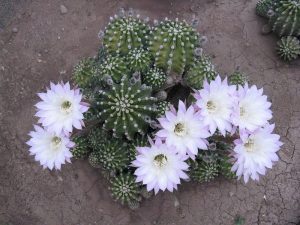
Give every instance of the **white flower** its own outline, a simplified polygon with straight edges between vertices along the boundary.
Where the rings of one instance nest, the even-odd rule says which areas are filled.
[[[72,157],[70,150],[75,144],[71,141],[70,141],[68,137],[63,134],[61,135],[57,135],[44,129],[40,127],[35,125],[34,127],[35,131],[31,131],[29,134],[32,138],[26,143],[30,146],[30,155],[35,155],[35,160],[40,162],[43,168],[48,168],[51,170],[54,168],[60,170],[62,164],[65,164],[65,161],[70,162],[70,158]]]
[[[188,164],[183,160],[186,160],[187,156],[183,156],[176,153],[158,138],[154,144],[151,140],[151,147],[137,147],[138,155],[136,156],[136,160],[132,161],[132,166],[137,167],[137,168],[134,174],[137,175],[136,182],[141,182],[147,186],[147,190],[150,191],[154,189],[155,193],[158,193],[159,190],[165,191],[166,189],[171,192],[175,189],[177,189],[177,185],[180,184],[180,179],[188,179],[187,173],[183,172],[188,170]]]
[[[208,142],[204,139],[211,136],[206,126],[203,125],[202,117],[198,111],[197,113],[192,105],[187,110],[185,104],[179,100],[178,111],[177,113],[173,106],[171,110],[165,113],[165,117],[158,119],[162,128],[161,130],[156,133],[156,137],[157,136],[165,140],[168,147],[175,147],[175,151],[183,155],[189,154],[193,159],[197,154],[199,149],[207,149]]]
[[[194,95],[197,101],[196,104],[200,109],[201,116],[205,119],[203,121],[204,125],[208,125],[210,130],[211,134],[214,134],[217,128],[225,137],[226,131],[230,132],[232,131],[231,116],[233,109],[235,101],[234,100],[234,96],[236,91],[236,87],[232,85],[228,85],[227,78],[224,80],[222,82],[220,76],[217,76],[215,80],[210,82],[209,85],[205,80],[204,88],[198,91]]]
[[[254,85],[249,88],[247,83],[244,87],[239,86],[237,93],[237,101],[236,106],[234,112],[232,116],[232,123],[236,126],[241,130],[245,129],[252,132],[261,127],[265,125],[272,117],[272,112],[270,109],[271,103],[267,101],[267,96],[263,95],[263,89],[259,89]]]
[[[235,162],[232,168],[232,171],[236,171],[236,175],[240,178],[242,175],[246,184],[250,178],[254,180],[259,180],[259,174],[265,175],[266,171],[266,168],[272,168],[273,161],[278,161],[278,157],[276,153],[280,148],[283,143],[279,141],[280,136],[272,133],[274,129],[274,124],[272,125],[267,124],[266,126],[257,130],[251,134],[247,132],[242,132],[240,139],[235,140],[235,146],[233,155],[235,159]]]
[[[46,128],[50,131],[54,131],[58,136],[62,132],[68,133],[73,131],[73,126],[78,129],[82,129],[83,123],[83,113],[87,111],[88,109],[87,105],[81,102],[82,98],[79,89],[71,90],[69,83],[63,84],[56,84],[51,83],[51,89],[44,93],[40,93],[38,94],[42,101],[37,103],[36,106],[38,110],[36,114],[37,117],[40,117],[39,122]]]

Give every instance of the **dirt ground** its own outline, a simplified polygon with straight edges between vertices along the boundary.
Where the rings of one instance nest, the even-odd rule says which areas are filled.
[[[286,225],[299,224],[300,215],[300,60],[289,65],[279,60],[274,51],[277,38],[273,35],[265,36],[261,34],[261,28],[265,21],[254,14],[255,0],[100,0],[0,0],[0,167],[0,225],[220,225],[234,225],[234,218],[238,215],[244,218],[247,225]],[[107,22],[109,17],[121,6],[134,8],[142,15],[152,18],[175,17],[190,19],[194,13],[200,20],[198,30],[208,37],[208,43],[205,47],[206,52],[210,54],[220,73],[227,74],[238,68],[248,74],[252,82],[263,88],[273,102],[274,120],[277,126],[276,132],[280,134],[285,145],[279,153],[280,161],[258,182],[251,182],[246,185],[239,181],[229,181],[221,179],[207,184],[185,183],[176,194],[162,193],[149,200],[144,201],[140,209],[132,211],[112,201],[107,188],[108,184],[98,170],[91,168],[86,161],[79,161],[66,165],[60,173],[44,170],[28,155],[28,146],[24,145],[28,138],[28,134],[36,120],[33,116],[35,110],[33,106],[38,99],[36,93],[45,89],[51,81],[68,80],[71,75],[72,67],[83,57],[95,55],[99,43],[97,33]],[[67,7],[67,14],[62,14],[60,8],[62,4]]]

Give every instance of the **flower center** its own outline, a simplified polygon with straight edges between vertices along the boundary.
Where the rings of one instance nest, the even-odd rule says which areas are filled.
[[[60,137],[54,136],[51,141],[51,146],[53,150],[56,150],[60,148],[62,142]]]
[[[254,152],[255,151],[255,147],[254,140],[252,139],[248,139],[246,143],[245,142],[244,146],[247,152]]]
[[[175,125],[174,132],[177,136],[183,136],[187,134],[187,129],[185,125],[186,124],[180,123],[178,123]]]
[[[72,103],[71,102],[67,100],[68,101],[64,101],[61,105],[61,111],[66,114],[69,114],[72,110]]]
[[[158,154],[160,155],[156,155],[154,158],[154,163],[156,166],[161,168],[162,167],[166,165],[167,163],[167,159],[166,155],[162,154]]]
[[[209,112],[215,112],[217,108],[214,102],[210,100],[210,101],[207,102],[207,108]]]

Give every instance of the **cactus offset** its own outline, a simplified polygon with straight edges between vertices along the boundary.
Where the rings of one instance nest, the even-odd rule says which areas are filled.
[[[98,145],[96,149],[94,149],[94,152],[97,153],[97,162],[100,162],[102,166],[105,170],[117,172],[115,171],[121,171],[125,168],[126,168],[128,163],[129,163],[128,157],[125,150],[126,146],[126,145],[117,140],[106,140],[105,142]]]
[[[157,117],[163,116],[165,113],[165,112],[169,110],[171,105],[168,101],[161,101],[157,103]]]
[[[300,41],[296,38],[298,37],[287,36],[289,37],[282,37],[280,41],[278,41],[277,46],[278,44],[277,52],[280,57],[284,60],[286,61],[290,61],[296,59],[297,59],[300,54]]]
[[[129,71],[125,62],[123,58],[122,57],[114,56],[108,56],[108,57],[104,59],[102,63],[99,66],[99,70],[98,68],[99,73],[98,76],[98,80],[99,80],[103,81],[105,77],[110,77],[112,78],[113,82],[119,83],[121,79],[123,76],[127,76],[129,73]]]
[[[149,44],[149,49],[151,53],[155,59],[155,63],[157,67],[164,69],[168,74],[174,72],[181,75],[184,71],[194,60],[194,51],[199,42],[198,35],[195,30],[184,21],[180,23],[177,18],[176,21],[172,21],[166,18],[165,21],[161,22],[158,26],[156,26],[151,34]]]
[[[150,29],[147,25],[138,18],[134,18],[133,16],[123,17],[119,17],[115,16],[115,18],[111,17],[111,20],[106,29],[104,34],[103,43],[108,52],[112,54],[117,54],[126,55],[131,49],[143,47],[146,43],[148,38],[148,34]]]
[[[138,184],[135,182],[135,178],[132,174],[128,173],[121,173],[113,179],[111,181],[111,186],[109,189],[111,190],[112,196],[123,204],[127,204],[131,202],[135,202],[140,200]]]
[[[248,80],[247,76],[242,73],[238,71],[235,71],[234,73],[229,76],[229,83],[232,85],[243,85],[241,86],[245,85],[246,82],[247,84]]]
[[[93,150],[96,149],[101,144],[105,143],[107,139],[111,138],[110,137],[109,133],[106,131],[101,127],[96,127],[90,131],[88,138],[89,145]]]
[[[141,48],[137,48],[130,50],[126,58],[126,61],[131,72],[143,72],[147,70],[150,67],[151,63],[151,57],[149,52]]]
[[[155,106],[156,98],[151,97],[151,88],[148,87],[138,82],[132,84],[131,85],[127,79],[122,79],[121,84],[116,84],[112,86],[111,90],[105,91],[99,91],[99,98],[96,103],[99,108],[99,116],[104,122],[104,128],[113,131],[115,137],[120,137],[124,135],[129,139],[132,139],[137,132],[143,135],[149,127],[149,123],[155,114],[156,110]]]
[[[83,136],[75,136],[72,140],[75,144],[75,145],[72,150],[72,154],[75,159],[83,158],[87,157],[89,153],[92,150],[89,147],[89,145],[87,137]]]
[[[218,165],[216,160],[204,160],[199,158],[195,161],[191,162],[190,176],[192,180],[199,182],[206,182],[210,181],[214,179],[218,176]]]
[[[272,27],[272,30],[280,36],[299,36],[300,34],[300,0],[280,0],[274,7],[274,14],[270,19],[270,23]]]
[[[146,85],[151,86],[153,90],[157,90],[160,89],[165,83],[167,78],[166,74],[160,69],[155,67],[154,68],[150,68],[143,76],[143,81]]]
[[[210,81],[215,79],[217,73],[215,70],[214,66],[211,62],[209,58],[205,56],[204,55],[201,59],[195,62],[188,71],[184,78],[186,84],[191,87],[195,89],[200,89],[204,86],[203,85],[204,80]]]
[[[101,163],[99,159],[99,152],[91,152],[88,158],[88,161],[92,167],[97,168],[101,168]]]
[[[84,90],[86,88],[90,88],[92,82],[91,82],[93,78],[97,73],[97,68],[95,64],[95,60],[92,58],[88,58],[81,61],[74,67],[73,78],[74,82],[81,88]]]

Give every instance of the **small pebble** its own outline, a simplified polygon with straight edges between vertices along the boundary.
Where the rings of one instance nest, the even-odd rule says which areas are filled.
[[[18,28],[14,27],[12,30],[13,33],[17,33],[18,32]]]
[[[262,34],[266,35],[271,33],[272,32],[272,28],[269,24],[265,24],[262,28],[262,32],[261,30]]]
[[[64,5],[60,5],[60,10],[61,14],[65,14],[69,11],[68,10]]]

